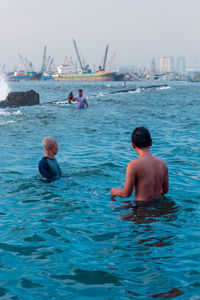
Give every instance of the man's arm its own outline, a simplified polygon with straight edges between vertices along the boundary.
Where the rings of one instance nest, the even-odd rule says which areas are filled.
[[[161,194],[167,194],[168,193],[169,185],[168,169],[168,168],[166,165],[165,175],[164,173],[164,178],[161,191]]]
[[[49,165],[46,160],[45,161],[44,159],[40,161],[39,164],[38,169],[39,167],[39,171],[41,175],[41,176],[47,179],[52,179],[52,175]]]
[[[88,109],[88,103],[85,97],[85,104]]]
[[[125,198],[130,197],[132,193],[134,185],[135,185],[135,180],[136,174],[133,167],[132,163],[129,163],[126,170],[126,179],[124,187],[121,190],[114,188],[111,189],[111,197],[117,196]]]

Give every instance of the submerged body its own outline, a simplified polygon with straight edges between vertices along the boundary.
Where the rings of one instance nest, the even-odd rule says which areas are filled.
[[[57,161],[55,158],[53,159],[46,157],[44,157],[40,160],[39,165],[39,171],[41,175],[42,178],[46,178],[48,180],[53,181],[59,179],[61,176],[61,170]]]

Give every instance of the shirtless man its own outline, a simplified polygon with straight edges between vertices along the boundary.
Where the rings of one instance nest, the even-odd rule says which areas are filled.
[[[148,201],[160,199],[160,195],[168,193],[168,188],[169,184],[168,179],[168,169],[165,163],[159,158],[152,155],[150,151],[150,146],[152,146],[152,140],[149,132],[147,128],[141,127],[137,127],[132,134],[132,146],[140,157],[129,162],[126,170],[126,180],[123,189],[111,188],[111,197],[117,196],[122,197],[130,197],[134,188],[136,202],[137,201]]]

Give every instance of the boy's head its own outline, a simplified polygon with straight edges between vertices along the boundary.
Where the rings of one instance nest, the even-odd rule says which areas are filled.
[[[133,132],[132,133],[132,138],[131,136],[132,142],[132,144],[134,148],[136,147],[141,149],[142,148],[146,148],[151,146],[152,145],[152,141],[151,136],[149,132],[145,127],[142,126],[140,127],[135,128]]]
[[[83,93],[82,89],[79,89],[78,92],[80,97],[82,97]]]

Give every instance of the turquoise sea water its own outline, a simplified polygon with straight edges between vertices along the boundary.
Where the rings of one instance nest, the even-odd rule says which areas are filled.
[[[0,163],[1,167],[0,180],[1,187],[0,206],[1,231],[0,246],[0,298],[27,300],[38,299],[166,299],[170,298],[185,299],[200,299],[200,234],[199,230],[200,214],[200,196],[199,192],[200,178],[200,124],[199,119],[200,83],[170,83],[168,88],[162,88],[110,95],[111,91],[121,89],[122,83],[84,83],[48,82],[10,83],[10,87],[16,91],[36,90],[40,94],[41,106],[0,109]],[[124,183],[126,166],[129,161],[137,157],[131,146],[130,140],[132,130],[139,125],[147,126],[152,134],[153,142],[152,152],[164,159],[169,168],[170,189],[166,199],[154,206],[142,207],[134,206],[134,195],[129,199],[117,199],[113,203],[110,198],[110,187],[122,187]],[[64,175],[59,181],[47,183],[40,181],[37,166],[43,155],[42,140],[45,135],[52,135],[58,140],[59,148],[57,159]],[[63,100],[72,88],[76,91],[81,87],[88,98],[89,110],[78,110],[74,107],[66,105]],[[132,87],[139,83],[128,83],[127,87]],[[46,103],[57,99],[56,103]]]

